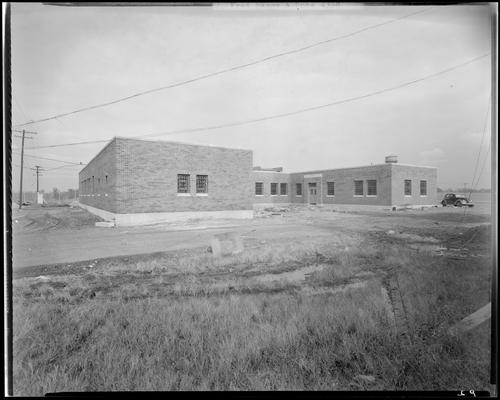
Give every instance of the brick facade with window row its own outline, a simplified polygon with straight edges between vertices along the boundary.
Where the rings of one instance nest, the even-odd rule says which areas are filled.
[[[437,168],[404,165],[400,164],[385,163],[371,166],[324,170],[296,173],[291,173],[264,171],[253,171],[253,180],[262,184],[262,194],[254,196],[254,203],[287,203],[282,197],[288,197],[288,203],[310,204],[345,204],[368,205],[384,205],[388,206],[405,204],[426,205],[436,204],[437,198]],[[271,185],[276,194],[285,183],[287,188],[293,188],[287,192],[287,196],[271,195]],[[411,195],[405,195],[405,187],[407,192],[411,190]]]
[[[115,137],[79,172],[79,200],[82,204],[117,214],[125,214],[249,210],[253,210],[253,204],[266,203],[385,205],[384,206],[409,204],[420,205],[429,205],[437,203],[437,168],[406,165],[393,162],[368,166],[293,173],[285,173],[274,170],[252,169],[253,151],[170,142],[141,140]]]
[[[79,173],[80,189],[79,201],[84,204],[118,214],[193,211],[252,210],[254,196],[251,177],[252,163],[252,151],[169,142],[140,140],[116,137]],[[100,181],[94,192],[89,192],[89,184],[84,184],[93,178],[96,185]],[[106,174],[109,180],[106,184]]]

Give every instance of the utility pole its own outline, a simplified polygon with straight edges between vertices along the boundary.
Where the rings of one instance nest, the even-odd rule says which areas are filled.
[[[36,167],[35,165],[36,170],[37,182],[36,187],[36,191],[38,195],[39,189],[39,176],[40,172],[39,171],[41,167],[37,165]]]
[[[36,165],[34,169],[33,167],[32,170],[36,171],[36,200],[37,204],[43,204],[43,199],[44,198],[40,199],[39,186],[39,177],[42,176],[41,172],[44,171],[41,166]]]
[[[20,183],[20,187],[19,204],[19,209],[23,208],[22,207],[23,199],[23,194],[22,190],[23,184],[23,175],[24,163],[23,165],[24,157],[24,145],[25,139],[33,139],[32,137],[26,136],[25,137],[26,133],[31,134],[35,134],[38,132],[33,132],[25,131],[23,128],[22,133],[22,137],[16,135],[17,138],[18,137],[22,138],[21,160]]]
[[[22,135],[22,143],[21,158],[21,162],[20,181],[20,192],[19,205],[19,209],[23,208],[22,207],[23,199],[22,193],[23,177],[23,171],[24,167],[23,163],[24,153],[25,130],[23,128]]]

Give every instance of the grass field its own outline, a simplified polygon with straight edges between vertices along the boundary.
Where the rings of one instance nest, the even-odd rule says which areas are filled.
[[[405,234],[371,230],[363,233],[340,229],[332,236],[299,241],[277,240],[247,250],[239,255],[215,258],[203,248],[141,257],[119,258],[84,264],[67,270],[49,269],[45,276],[23,276],[14,280],[14,386],[16,395],[38,395],[55,391],[174,390],[453,390],[467,388],[489,390],[490,333],[488,322],[461,337],[448,335],[449,327],[490,301],[489,225],[464,225],[458,230],[432,228],[429,232],[408,228]]]

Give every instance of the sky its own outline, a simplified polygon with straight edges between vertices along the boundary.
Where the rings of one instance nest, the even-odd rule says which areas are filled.
[[[38,132],[25,141],[24,189],[28,191],[36,188],[35,164],[44,168],[39,187],[44,190],[77,188],[79,166],[34,157],[50,158],[75,163],[88,163],[107,143],[38,148],[42,146],[146,135],[238,122],[286,113],[361,96],[422,78],[486,54],[487,56],[443,74],[404,87],[354,101],[274,119],[218,129],[155,136],[147,138],[253,150],[254,166],[283,167],[286,173],[384,163],[385,155],[397,155],[400,163],[438,167],[438,187],[491,188],[491,110],[491,62],[491,24],[492,6],[369,6],[342,4],[327,6],[241,6],[229,5],[206,7],[67,7],[13,2],[11,23],[12,45],[12,125],[69,112],[193,78],[341,36],[418,11],[422,13],[268,61],[112,105],[24,126],[26,130]],[[13,137],[13,189],[18,191],[21,138]]]

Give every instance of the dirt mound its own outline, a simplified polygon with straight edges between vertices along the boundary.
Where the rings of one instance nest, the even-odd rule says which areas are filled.
[[[26,215],[26,220],[28,221],[23,228],[28,231],[40,231],[60,229],[80,229],[86,227],[95,226],[95,223],[102,221],[102,219],[79,208],[63,208],[59,210],[55,209],[41,213],[35,213]]]

